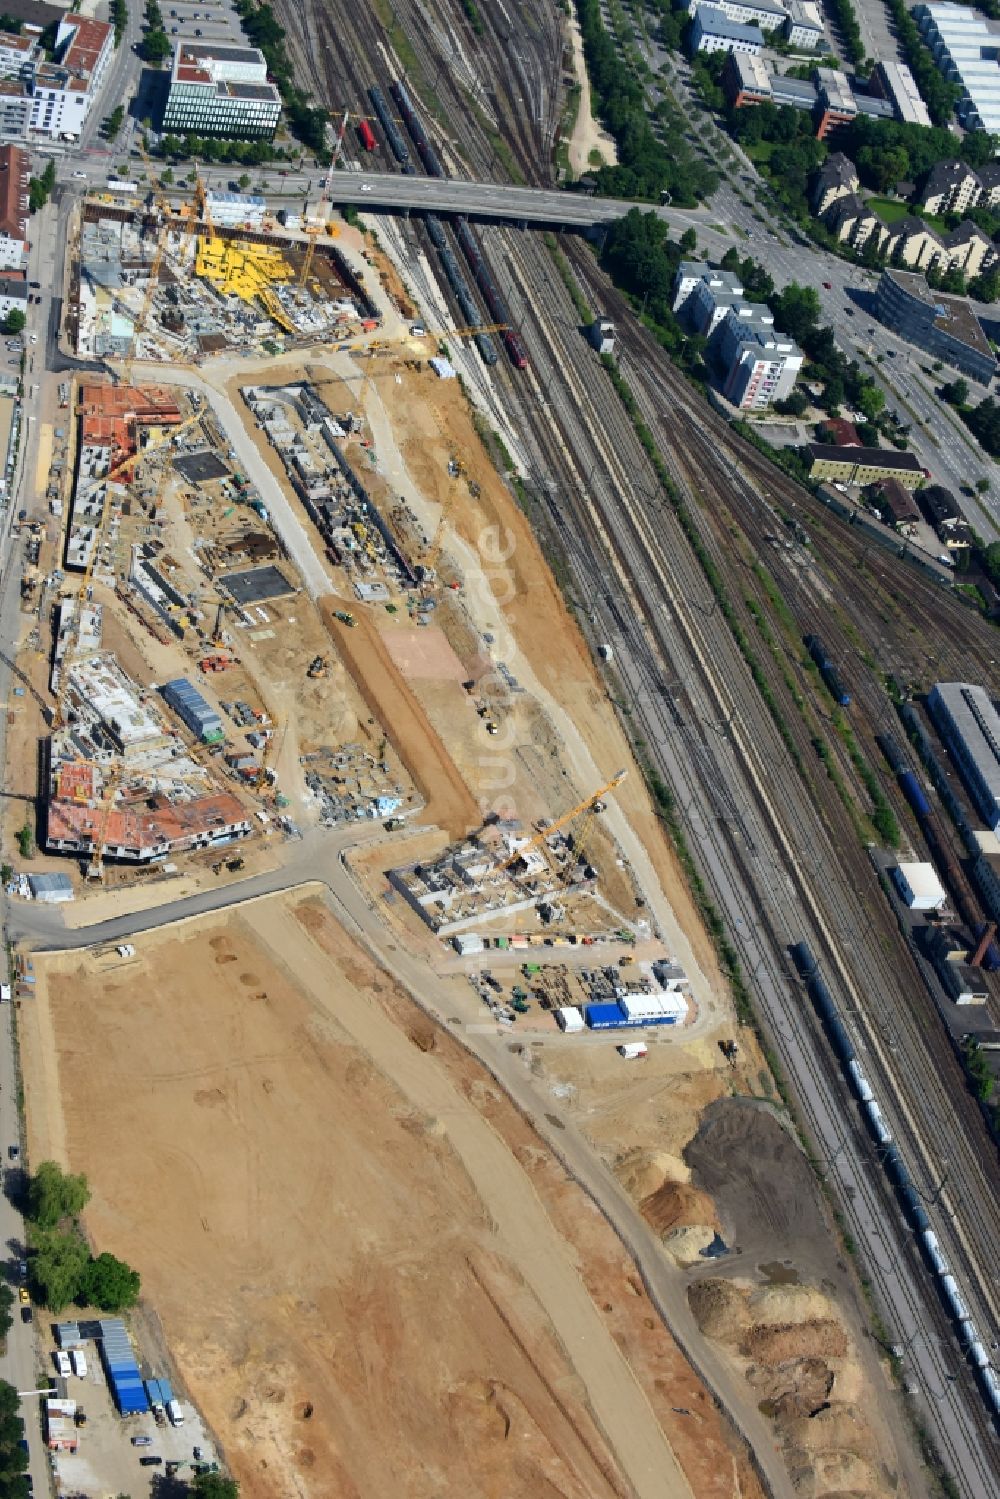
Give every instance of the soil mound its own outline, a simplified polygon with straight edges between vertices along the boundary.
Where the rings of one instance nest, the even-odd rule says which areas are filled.
[[[687,1295],[690,1308],[700,1328],[705,1335],[727,1343],[736,1343],[749,1326],[748,1293],[745,1288],[726,1280],[708,1278],[694,1283],[688,1289]]]
[[[842,1326],[831,1319],[805,1321],[801,1323],[766,1326],[754,1325],[745,1333],[739,1351],[758,1362],[769,1366],[777,1366],[791,1359],[810,1356],[841,1359],[847,1355],[848,1339]]]
[[[685,1227],[679,1227],[664,1235],[662,1241],[664,1247],[671,1255],[677,1264],[683,1267],[694,1265],[703,1259],[703,1252],[715,1239],[715,1230],[706,1224]]]
[[[878,1450],[875,1436],[862,1411],[853,1405],[834,1401],[811,1418],[799,1417],[787,1422],[785,1434],[790,1447],[805,1453],[828,1453],[833,1450],[853,1453],[867,1460],[878,1460]]]
[[[769,1285],[755,1288],[751,1294],[749,1304],[751,1322],[765,1325],[788,1325],[806,1322],[830,1320],[836,1311],[828,1297],[813,1287],[806,1285]]]
[[[781,1421],[815,1415],[825,1407],[834,1384],[834,1373],[821,1358],[804,1357],[790,1360],[775,1368],[752,1364],[747,1371],[747,1380],[758,1396],[761,1411]]]

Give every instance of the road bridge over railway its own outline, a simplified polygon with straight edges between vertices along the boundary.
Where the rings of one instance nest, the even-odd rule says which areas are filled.
[[[329,192],[332,203],[404,213],[411,210],[465,214],[475,218],[549,225],[553,227],[589,228],[611,223],[635,207],[651,211],[672,224],[699,227],[711,222],[707,210],[679,210],[669,207],[656,207],[562,191],[553,191],[510,185],[387,173],[336,172]]]

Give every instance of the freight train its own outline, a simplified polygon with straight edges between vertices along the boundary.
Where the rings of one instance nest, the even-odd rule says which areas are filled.
[[[368,91],[368,97],[382,127],[388,144],[394,156],[406,172],[409,163],[409,150],[395,123],[395,119],[379,86],[372,86]]]
[[[368,120],[363,120],[359,123],[358,130],[358,134],[362,145],[366,151],[373,152],[377,146],[377,139]]]
[[[876,741],[896,777],[900,790],[913,811],[924,835],[933,861],[951,894],[958,916],[978,940],[985,929],[980,907],[964,872],[953,852],[938,816],[933,810],[917,777],[908,764],[900,746],[889,734],[876,734]],[[983,967],[990,971],[1000,968],[1000,951],[992,942],[983,957]]]
[[[529,361],[522,339],[512,326],[508,307],[497,288],[478,241],[464,218],[460,216],[456,222],[456,237],[481,293],[493,323],[507,325],[502,337],[509,358],[517,369],[526,369]],[[431,146],[404,83],[397,81],[390,85],[390,93],[425,168],[430,176],[441,179],[446,175],[439,159]],[[443,248],[431,234],[432,241],[441,253]],[[477,335],[477,345],[487,335]]]
[[[792,945],[789,952],[826,1032],[842,1072],[859,1103],[862,1114],[875,1141],[880,1164],[891,1185],[936,1280],[939,1295],[954,1325],[961,1348],[971,1362],[981,1393],[994,1418],[1000,1415],[1000,1377],[990,1365],[990,1357],[970,1312],[959,1291],[902,1154],[892,1138],[872,1088],[862,1070],[846,1028],[808,943],[801,941]]]
[[[844,708],[850,704],[851,698],[843,686],[835,667],[830,659],[820,638],[816,635],[803,636],[803,642],[816,665],[834,701]]]

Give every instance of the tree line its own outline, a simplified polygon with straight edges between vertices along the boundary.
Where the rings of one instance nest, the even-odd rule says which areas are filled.
[[[308,149],[318,154],[326,151],[327,112],[323,109],[309,104],[311,95],[296,85],[292,65],[285,50],[284,31],[268,4],[255,4],[255,0],[235,0],[235,8],[241,20],[242,29],[252,43],[263,53],[270,75],[281,94],[289,129]]]
[[[603,25],[599,0],[575,0],[583,42],[584,54],[596,112],[617,145],[618,166],[603,166],[594,173],[599,191],[604,195],[658,202],[666,191],[675,203],[689,206],[710,195],[718,184],[718,173],[694,156],[680,130],[674,130],[668,144],[659,141],[649,122],[643,82],[619,55],[615,43]]]
[[[139,1274],[109,1252],[92,1257],[77,1220],[91,1197],[85,1176],[66,1173],[53,1161],[43,1161],[29,1180],[25,1213],[29,1226],[29,1278],[36,1299],[56,1314],[72,1302],[116,1313],[137,1303],[141,1286]]]

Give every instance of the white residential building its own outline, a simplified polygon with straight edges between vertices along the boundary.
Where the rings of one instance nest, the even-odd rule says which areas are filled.
[[[28,137],[73,140],[79,138],[90,109],[103,81],[113,50],[113,29],[109,24],[77,15],[70,15],[60,22],[56,37],[55,61],[38,63],[30,69],[26,85],[31,101],[31,110],[27,125]]]
[[[788,0],[787,13],[784,26],[785,39],[792,46],[810,50],[816,50],[823,38],[823,25],[818,6],[810,0]]]
[[[771,0],[712,0],[712,6],[722,12],[733,23],[746,26],[756,25],[763,32],[780,30],[787,19],[787,6],[780,5]],[[693,15],[702,3],[702,0],[690,0],[688,7],[689,14]]]
[[[695,10],[689,45],[692,53],[721,51],[728,52],[742,52],[755,55],[760,53],[764,44],[763,34],[756,25],[745,25],[731,21],[723,9],[713,5],[699,4]]]
[[[37,42],[34,36],[0,32],[0,78],[21,78],[28,70],[37,53]]]

